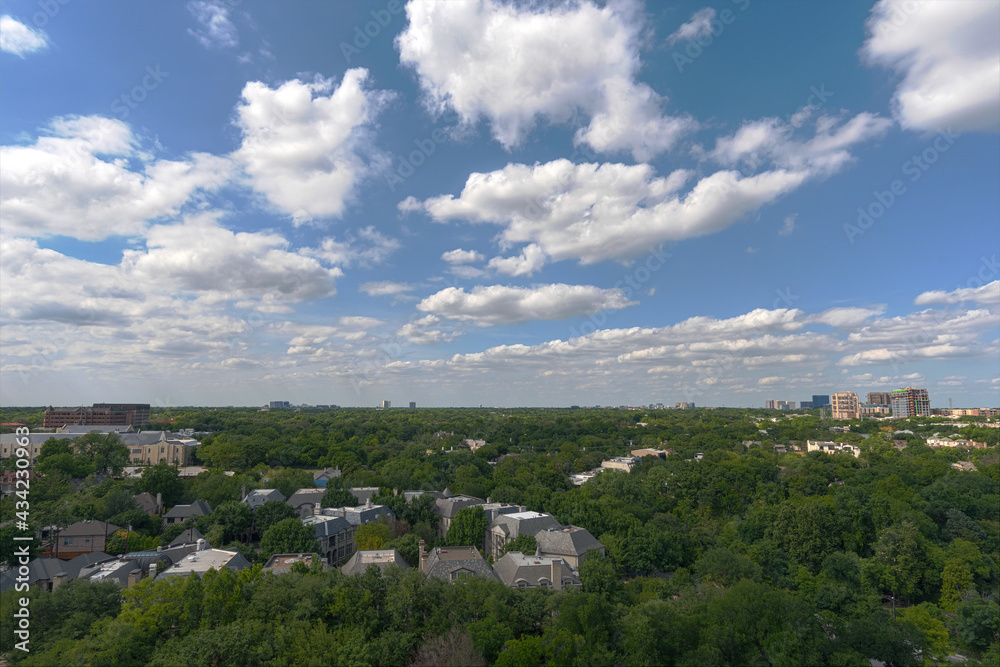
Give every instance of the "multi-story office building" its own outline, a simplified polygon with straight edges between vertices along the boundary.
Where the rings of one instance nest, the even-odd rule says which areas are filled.
[[[43,414],[43,428],[57,428],[69,425],[102,426],[130,425],[138,427],[148,425],[150,408],[150,404],[120,404],[98,403],[89,408],[85,407],[73,408],[54,408],[50,406]]]
[[[823,408],[830,407],[831,404],[829,395],[812,395],[812,408]]]
[[[391,401],[389,400],[383,400],[382,404],[382,408],[385,409],[389,409],[391,406]]]
[[[893,390],[891,402],[892,410],[892,414],[894,418],[903,418],[917,416],[930,416],[931,412],[929,404],[929,397],[926,389],[918,389],[909,387]]]
[[[859,406],[859,402],[857,394],[853,392],[837,392],[832,395],[831,400],[831,415],[833,419],[856,419],[860,417]]]
[[[800,409],[809,409],[813,408],[813,403],[810,401],[801,401],[800,404]]]
[[[416,402],[414,401],[410,401],[409,404],[409,408],[414,409],[412,408],[416,408]]]
[[[290,408],[290,402],[286,401],[272,401],[268,404],[270,408]]]
[[[869,392],[867,395],[868,399],[867,404],[877,405],[890,406],[892,399],[892,392]]]

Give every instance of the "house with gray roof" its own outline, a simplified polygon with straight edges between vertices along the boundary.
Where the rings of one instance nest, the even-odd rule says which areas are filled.
[[[477,576],[495,581],[499,581],[494,571],[475,547],[469,546],[447,547],[436,547],[429,552],[425,552],[424,541],[419,542],[420,568],[428,577],[436,577],[449,581],[455,581],[464,576]]]
[[[330,480],[341,477],[341,471],[337,468],[326,468],[326,469],[319,471],[313,473],[314,484],[318,487],[325,488]]]
[[[354,551],[354,535],[356,528],[343,516],[319,514],[321,515],[311,515],[302,519],[304,525],[314,526],[315,536],[320,548],[320,554],[331,567],[340,563]]]
[[[320,509],[322,497],[325,493],[325,489],[319,488],[305,488],[297,491],[290,496],[285,502],[296,510],[302,518],[315,513]]]
[[[194,517],[207,516],[213,512],[208,502],[203,500],[198,500],[189,505],[176,505],[164,515],[164,519],[167,525],[170,525],[182,523],[188,519]]]
[[[148,492],[143,492],[134,496],[133,499],[138,507],[142,511],[151,516],[159,515],[163,511],[162,496],[159,492],[155,497]]]
[[[199,539],[204,539],[204,535],[194,526],[193,523],[175,537],[169,544],[170,547],[179,546],[185,544],[196,544]]]
[[[241,502],[247,505],[251,510],[255,510],[265,503],[271,501],[283,502],[287,499],[278,489],[256,489],[248,492]]]
[[[517,588],[548,588],[556,590],[581,586],[581,582],[573,573],[569,565],[562,557],[556,556],[526,555],[516,551],[506,553],[494,565],[495,573],[506,586]]]
[[[359,505],[363,505],[370,502],[372,496],[378,493],[380,487],[355,487],[349,489],[350,493],[357,499]]]
[[[156,579],[164,579],[176,576],[186,577],[193,573],[202,578],[211,568],[219,571],[223,568],[238,571],[250,567],[250,563],[237,551],[232,551],[208,548],[205,540],[200,540],[195,549],[190,550],[188,554],[177,561],[170,567],[156,575]]]
[[[59,531],[55,546],[53,555],[65,559],[70,559],[82,554],[98,551],[103,551],[106,547],[107,538],[122,528],[100,521],[83,520],[75,523]]]
[[[65,581],[68,574],[66,570],[67,562],[56,558],[41,557],[33,560],[28,564],[28,574],[27,583],[50,591],[53,590],[54,584],[57,586],[60,581]]]
[[[132,560],[113,558],[106,561],[90,565],[80,571],[77,579],[90,581],[96,583],[112,581],[124,588],[134,586],[142,578],[142,569]]]
[[[384,549],[382,550],[365,550],[355,552],[341,568],[342,573],[348,576],[364,574],[369,566],[373,565],[384,571],[391,566],[395,566],[401,569],[410,569],[397,550],[393,549]]]
[[[567,526],[542,530],[535,534],[539,555],[563,558],[573,569],[578,569],[583,562],[587,553],[591,549],[596,549],[603,557],[606,548],[586,529],[575,526]]]
[[[499,515],[489,525],[486,536],[487,555],[492,555],[494,559],[498,558],[506,545],[521,535],[536,535],[539,531],[554,528],[560,528],[561,524],[550,514],[531,511],[519,512]]]
[[[458,512],[467,507],[480,506],[485,504],[485,500],[465,495],[451,495],[449,490],[446,489],[443,497],[436,499],[433,511],[441,517],[439,525],[439,533],[442,537],[446,536],[451,523]]]

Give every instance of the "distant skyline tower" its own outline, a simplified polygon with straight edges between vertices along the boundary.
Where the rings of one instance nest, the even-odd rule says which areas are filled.
[[[416,402],[414,401],[410,401],[409,404],[409,408],[416,408]]]
[[[387,399],[385,401],[384,399],[382,405],[383,409],[389,409],[391,406],[391,401]]]
[[[897,389],[892,391],[892,416],[896,418],[904,417],[923,416],[931,416],[928,391],[925,389],[919,389],[911,387]]]

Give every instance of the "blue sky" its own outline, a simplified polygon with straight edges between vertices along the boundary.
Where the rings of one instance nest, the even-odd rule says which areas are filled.
[[[8,2],[0,24],[4,102],[0,112],[0,392],[3,405],[80,404],[118,399],[159,405],[374,404],[547,406],[666,403],[761,407],[766,399],[807,400],[814,394],[926,386],[934,406],[996,406],[1000,401],[1000,197],[1000,5],[974,1],[782,3],[747,0],[704,2],[253,2]]]

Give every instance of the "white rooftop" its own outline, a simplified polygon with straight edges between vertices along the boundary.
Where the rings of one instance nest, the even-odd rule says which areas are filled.
[[[521,520],[544,517],[548,515],[541,513],[533,511],[526,511],[522,512],[508,514],[503,516],[515,519]]]
[[[163,571],[159,576],[181,575],[186,576],[192,572],[203,573],[212,568],[218,570],[227,565],[239,552],[216,549],[206,549],[201,551],[193,551],[171,567]]]

